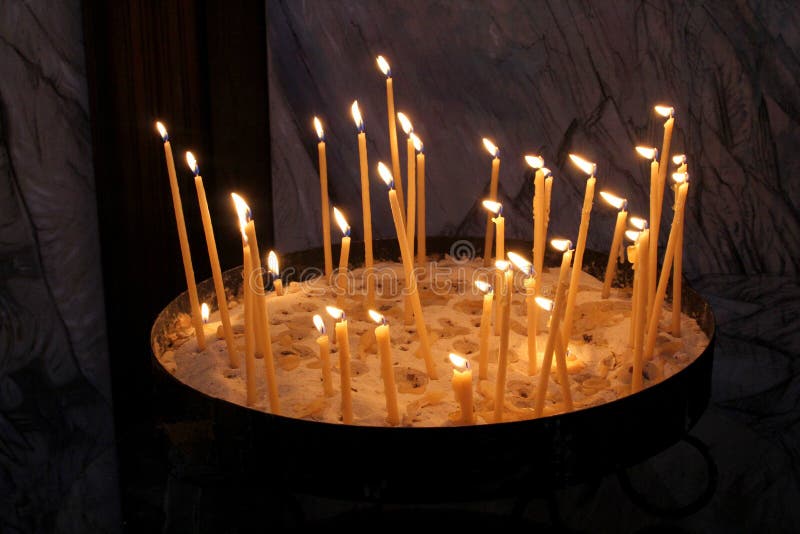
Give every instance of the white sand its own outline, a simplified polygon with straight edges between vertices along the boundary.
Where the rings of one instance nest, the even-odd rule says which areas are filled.
[[[414,324],[404,324],[402,297],[386,283],[377,285],[387,291],[384,299],[379,293],[378,310],[386,316],[390,326],[398,399],[403,426],[447,426],[456,424],[460,411],[451,388],[452,367],[447,356],[453,351],[470,359],[473,373],[475,407],[478,425],[492,422],[499,336],[491,336],[488,380],[478,381],[478,338],[483,296],[473,288],[473,280],[486,278],[475,271],[482,268],[478,260],[459,264],[448,257],[435,265],[420,282],[425,319],[429,332],[439,380],[428,380],[423,359],[417,356],[418,340]],[[268,296],[272,339],[282,415],[319,421],[339,422],[341,418],[338,361],[334,340],[334,321],[325,312],[325,305],[336,305],[336,297],[323,278],[301,284],[293,283],[283,297]],[[630,322],[630,290],[612,289],[610,299],[600,300],[601,282],[582,272],[568,362],[571,393],[575,410],[615,400],[630,393],[632,351],[627,345]],[[206,327],[207,349],[199,353],[188,316],[177,318],[171,348],[158,352],[160,362],[182,382],[209,395],[245,406],[243,306],[231,301],[231,315],[242,362],[241,369],[230,369],[225,341],[217,335],[219,320],[215,313]],[[354,298],[344,298],[350,334],[354,425],[385,426],[386,406],[374,336],[375,325],[363,309],[360,282],[355,282]],[[510,353],[505,398],[504,421],[533,418],[533,401],[539,374],[528,376],[527,335],[522,276],[518,275],[511,313]],[[708,338],[692,318],[682,315],[682,338],[674,338],[665,332],[672,313],[664,307],[654,358],[645,365],[644,388],[676,373],[693,361],[708,345]],[[324,317],[331,342],[331,364],[336,396],[325,397],[323,392],[316,331],[311,320],[316,312]],[[564,412],[554,360],[548,387],[544,416]],[[263,358],[256,361],[259,402],[252,408],[268,412]],[[547,312],[542,312],[537,344],[540,362],[547,337]],[[543,294],[551,297],[558,274],[557,267],[543,274]],[[381,263],[375,267],[402,275],[400,263]]]

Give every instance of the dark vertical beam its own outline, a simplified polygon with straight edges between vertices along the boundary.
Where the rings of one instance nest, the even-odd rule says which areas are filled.
[[[227,193],[239,189],[251,201],[265,244],[271,242],[272,224],[268,122],[265,7],[263,2],[197,0],[108,2],[87,0],[83,5],[94,158],[115,411],[123,493],[123,513],[130,522],[142,503],[131,504],[135,490],[124,492],[158,469],[142,469],[143,447],[151,447],[154,457],[164,453],[156,446],[155,407],[151,405],[152,376],[150,370],[149,330],[155,317],[167,302],[186,289],[162,148],[153,124],[158,118],[167,124],[173,143],[196,276],[199,281],[210,276],[206,249],[193,183],[182,159],[185,149],[196,151],[203,171],[224,269],[241,263],[241,250]],[[163,484],[167,474],[162,472],[146,484]]]

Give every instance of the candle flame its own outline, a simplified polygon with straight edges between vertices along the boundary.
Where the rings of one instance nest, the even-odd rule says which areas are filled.
[[[196,175],[200,174],[199,173],[199,168],[196,159],[191,151],[187,151],[185,156],[186,158],[187,164],[192,172]]]
[[[626,237],[630,240],[635,242],[636,241],[637,241],[641,233],[641,232],[633,230],[627,230],[625,233]]]
[[[674,114],[674,108],[669,106],[657,105],[653,108],[658,114],[666,118],[672,117]]]
[[[685,164],[687,160],[687,158],[685,154],[677,154],[672,157],[672,160],[674,164],[679,165]]]
[[[314,127],[316,131],[318,138],[320,141],[324,141],[324,132],[322,124],[319,118],[315,116],[314,115],[313,121]]]
[[[496,215],[500,214],[502,210],[502,204],[498,202],[490,200],[484,200],[482,203],[483,207],[491,212]]]
[[[458,371],[463,372],[467,371],[470,367],[469,362],[466,358],[454,353],[450,353],[449,356],[450,361],[452,364]]]
[[[349,236],[350,232],[350,227],[343,215],[337,207],[333,207],[333,211],[334,217],[342,232],[344,236]]]
[[[279,276],[280,273],[279,268],[279,264],[277,255],[274,250],[270,250],[268,254],[267,260],[267,264],[269,272],[275,276]]]
[[[363,119],[356,99],[351,106],[351,113],[357,128],[360,133],[364,130],[364,124]]]
[[[532,275],[534,271],[532,263],[528,261],[520,255],[514,252],[508,252],[507,255],[509,259],[514,266],[522,272],[528,275]]]
[[[333,319],[338,320],[344,320],[345,316],[345,312],[341,309],[333,306],[326,306],[326,311]]]
[[[319,314],[315,314],[312,319],[315,327],[322,336],[326,333],[326,328],[324,322],[322,318]]]
[[[636,146],[635,149],[638,154],[647,159],[653,160],[656,159],[657,152],[656,148],[640,146]]]
[[[391,69],[389,64],[385,58],[381,55],[376,57],[379,68],[386,77],[391,77]]]
[[[647,222],[645,219],[638,217],[631,217],[629,220],[630,224],[636,228],[640,230],[642,230],[647,226]]]
[[[368,313],[371,319],[375,322],[379,324],[386,324],[387,322],[384,316],[378,312],[374,310],[370,309]]]
[[[542,167],[541,170],[545,178],[553,176],[552,175],[552,173],[550,169],[546,167]]]
[[[477,287],[481,292],[486,293],[492,292],[493,290],[492,286],[488,283],[484,281],[480,280],[476,280],[474,283],[475,287]]]
[[[606,202],[617,209],[622,209],[627,203],[626,199],[618,197],[612,194],[602,190],[599,194]]]
[[[492,156],[496,158],[498,157],[499,149],[492,141],[486,138],[482,139],[484,145],[486,149]]]
[[[410,137],[412,141],[414,147],[417,152],[422,153],[424,149],[424,148],[423,144],[421,140],[416,134],[412,132],[410,135]]]
[[[552,311],[554,303],[551,299],[539,296],[535,297],[535,301],[539,307],[543,309],[548,311]]]
[[[406,135],[410,135],[413,131],[413,127],[411,122],[405,114],[401,112],[397,112],[397,118],[401,125],[401,127]]]
[[[156,127],[159,134],[164,142],[168,141],[168,133],[166,128],[162,122],[158,121],[156,123]]]
[[[541,169],[544,165],[544,161],[543,157],[536,155],[527,155],[523,157],[529,166],[535,169]]]
[[[572,248],[572,242],[567,239],[552,239],[550,243],[552,247],[562,252],[568,250]]]
[[[210,310],[208,304],[204,302],[201,306],[201,315],[203,324],[204,324],[208,323],[210,312]]]
[[[245,228],[251,216],[251,212],[249,207],[242,197],[235,193],[230,193],[236,209],[240,227],[243,237],[246,241]]]
[[[511,263],[505,260],[496,260],[495,263],[495,268],[499,270],[504,272],[510,269]]]
[[[575,165],[581,169],[584,173],[590,176],[594,176],[596,171],[596,164],[588,161],[574,154],[569,154],[569,157]]]
[[[672,178],[677,184],[681,184],[685,182],[689,179],[688,173],[677,173],[677,172],[672,174]]]
[[[391,172],[383,162],[378,162],[378,173],[381,178],[390,189],[394,189],[394,181]]]

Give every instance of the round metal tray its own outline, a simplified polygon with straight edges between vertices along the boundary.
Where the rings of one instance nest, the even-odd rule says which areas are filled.
[[[193,463],[252,483],[269,485],[274,489],[342,499],[406,503],[454,501],[543,493],[565,485],[589,480],[637,463],[660,452],[684,437],[704,412],[710,396],[714,340],[714,316],[708,304],[684,282],[683,289],[683,311],[695,318],[710,340],[708,347],[684,370],[633,395],[587,409],[532,420],[471,426],[425,428],[357,426],[316,422],[274,415],[212,397],[183,384],[163,367],[155,354],[176,314],[188,310],[188,297],[184,291],[159,314],[151,333],[159,421],[175,429],[192,428],[192,432],[171,432],[175,443]],[[283,256],[283,264],[298,269],[322,264],[321,248]],[[396,239],[374,242],[375,259],[396,260],[399,256]],[[597,275],[605,268],[607,255],[586,250],[583,269]],[[432,256],[450,251],[454,238],[428,238],[428,249]],[[216,309],[212,280],[198,284],[199,295]],[[224,273],[227,288],[236,292],[241,285],[241,268]],[[509,240],[509,248],[529,249],[531,244]],[[556,266],[561,256],[548,254],[546,264]],[[624,283],[631,273],[623,267],[617,279]],[[352,263],[359,264],[359,246],[353,246]],[[477,240],[470,241],[476,250],[481,248]]]

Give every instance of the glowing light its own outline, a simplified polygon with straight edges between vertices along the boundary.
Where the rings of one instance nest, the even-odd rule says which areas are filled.
[[[314,128],[315,128],[318,138],[320,141],[324,141],[324,132],[322,124],[318,117],[315,116],[313,119]]]
[[[394,189],[394,182],[393,177],[391,172],[388,168],[383,162],[378,162],[378,173],[381,178],[390,189]]]
[[[345,319],[345,313],[342,309],[332,306],[326,306],[326,311],[334,320],[340,321]]]
[[[504,272],[508,270],[511,266],[511,263],[505,260],[496,260],[495,265],[495,267],[499,270]]]
[[[240,230],[244,239],[246,240],[245,228],[251,216],[251,212],[249,207],[242,197],[235,193],[231,193],[231,197],[234,203],[237,214],[239,220]]]
[[[424,149],[424,146],[421,140],[415,133],[411,133],[410,136],[411,139],[414,147],[417,152],[422,153]]]
[[[491,212],[497,216],[502,210],[502,204],[498,202],[490,200],[484,200],[482,203],[483,207]]]
[[[674,108],[669,106],[657,105],[653,108],[658,114],[666,118],[674,116]]]
[[[410,135],[413,131],[413,127],[411,122],[405,114],[401,112],[397,112],[397,118],[400,123],[401,127],[406,135]]]
[[[357,128],[359,132],[364,131],[364,124],[362,116],[357,101],[354,101],[351,107],[351,113]]]
[[[343,215],[336,207],[333,207],[333,211],[334,217],[342,232],[344,236],[350,236],[350,227]]]
[[[386,324],[387,322],[384,316],[378,312],[374,310],[370,309],[368,313],[371,319],[375,322],[381,324]]]
[[[498,157],[499,149],[492,141],[484,137],[482,140],[485,147],[489,154],[496,158]]]
[[[617,209],[621,209],[627,204],[627,200],[623,198],[618,197],[612,194],[602,190],[599,194],[606,202]]]
[[[628,230],[624,233],[629,240],[634,241],[634,242],[638,240],[641,233],[641,232],[633,230]]]
[[[209,320],[210,310],[210,309],[207,303],[202,303],[201,308],[201,315],[203,324],[207,324]]]
[[[546,167],[542,167],[541,170],[545,178],[552,176],[552,173],[550,169]]]
[[[458,371],[463,372],[470,368],[469,361],[465,358],[459,355],[454,353],[450,353],[449,356],[450,361],[452,364]]]
[[[581,169],[584,173],[590,176],[594,176],[596,171],[596,164],[588,161],[574,154],[569,154],[569,157],[575,165]]]
[[[640,146],[636,146],[635,149],[638,154],[647,159],[654,160],[657,156],[657,150],[656,148]]]
[[[548,311],[552,311],[554,303],[551,299],[539,296],[535,297],[535,301],[539,307],[543,309]]]
[[[672,176],[673,181],[678,184],[681,184],[685,182],[689,179],[688,173],[673,173]]]
[[[532,275],[534,271],[532,263],[528,261],[520,255],[514,252],[508,252],[507,255],[509,259],[517,269],[524,273],[528,275]]]
[[[273,250],[270,250],[268,254],[267,260],[267,264],[269,272],[275,276],[279,276],[280,272],[279,269],[279,265],[278,258],[276,254]]]
[[[544,160],[541,156],[535,155],[526,155],[524,158],[527,164],[531,167],[535,169],[541,169],[544,165]]]
[[[199,173],[199,168],[196,159],[191,151],[187,151],[185,156],[187,164],[192,172],[196,175],[200,174]]]
[[[159,134],[164,142],[168,141],[168,133],[163,123],[159,121],[156,122],[156,127]]]
[[[629,220],[630,224],[639,230],[643,230],[647,225],[647,221],[645,219],[638,217],[631,217]]]
[[[319,314],[315,314],[312,319],[315,327],[322,336],[326,333],[326,328],[324,322],[322,318]]]
[[[478,280],[474,282],[475,287],[480,291],[484,293],[489,293],[493,291],[492,285],[484,281]]]
[[[550,243],[553,248],[562,252],[568,250],[572,248],[572,241],[565,239],[552,239]]]
[[[376,58],[379,68],[386,77],[391,77],[391,69],[389,64],[385,58],[381,54]]]
[[[679,165],[685,164],[687,160],[687,158],[685,154],[677,154],[672,157],[672,160],[674,164]]]

